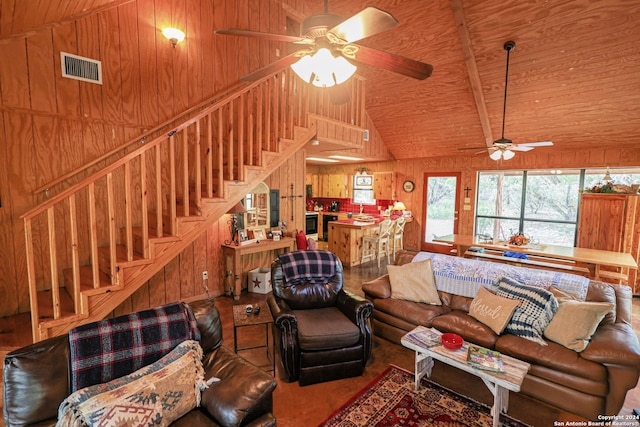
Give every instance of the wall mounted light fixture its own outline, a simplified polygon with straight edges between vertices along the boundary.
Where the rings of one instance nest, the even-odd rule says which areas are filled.
[[[163,28],[162,33],[171,43],[174,48],[175,48],[177,44],[185,39],[185,33],[182,31],[178,29],[174,28]]]

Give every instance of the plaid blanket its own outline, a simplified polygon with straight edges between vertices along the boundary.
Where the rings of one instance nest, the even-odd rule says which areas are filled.
[[[181,303],[173,303],[150,309],[80,326],[69,331],[72,392],[93,385],[107,382],[129,374],[160,359],[184,340],[201,340],[194,314],[188,305]]]
[[[301,250],[280,254],[279,259],[283,270],[284,276],[286,282],[294,282],[307,279],[330,278],[336,274],[337,257],[334,253],[326,250]]]

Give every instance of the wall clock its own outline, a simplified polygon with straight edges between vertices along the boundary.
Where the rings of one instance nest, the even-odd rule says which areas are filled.
[[[406,180],[403,184],[403,188],[405,192],[409,193],[413,191],[415,187],[415,186],[414,182],[410,180]]]

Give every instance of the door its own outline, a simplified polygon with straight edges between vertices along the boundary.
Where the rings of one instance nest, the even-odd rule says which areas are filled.
[[[424,205],[422,223],[422,237],[421,249],[425,251],[443,253],[450,253],[452,246],[442,243],[435,242],[432,240],[451,234],[456,234],[458,229],[458,223],[460,179],[460,173],[424,173]]]

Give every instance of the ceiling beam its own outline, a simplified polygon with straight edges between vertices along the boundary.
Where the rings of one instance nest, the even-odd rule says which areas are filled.
[[[492,147],[494,141],[481,83],[476,61],[463,10],[462,0],[450,0],[451,7],[453,14],[463,54],[469,77],[470,83],[476,106],[482,130],[488,148]]]

